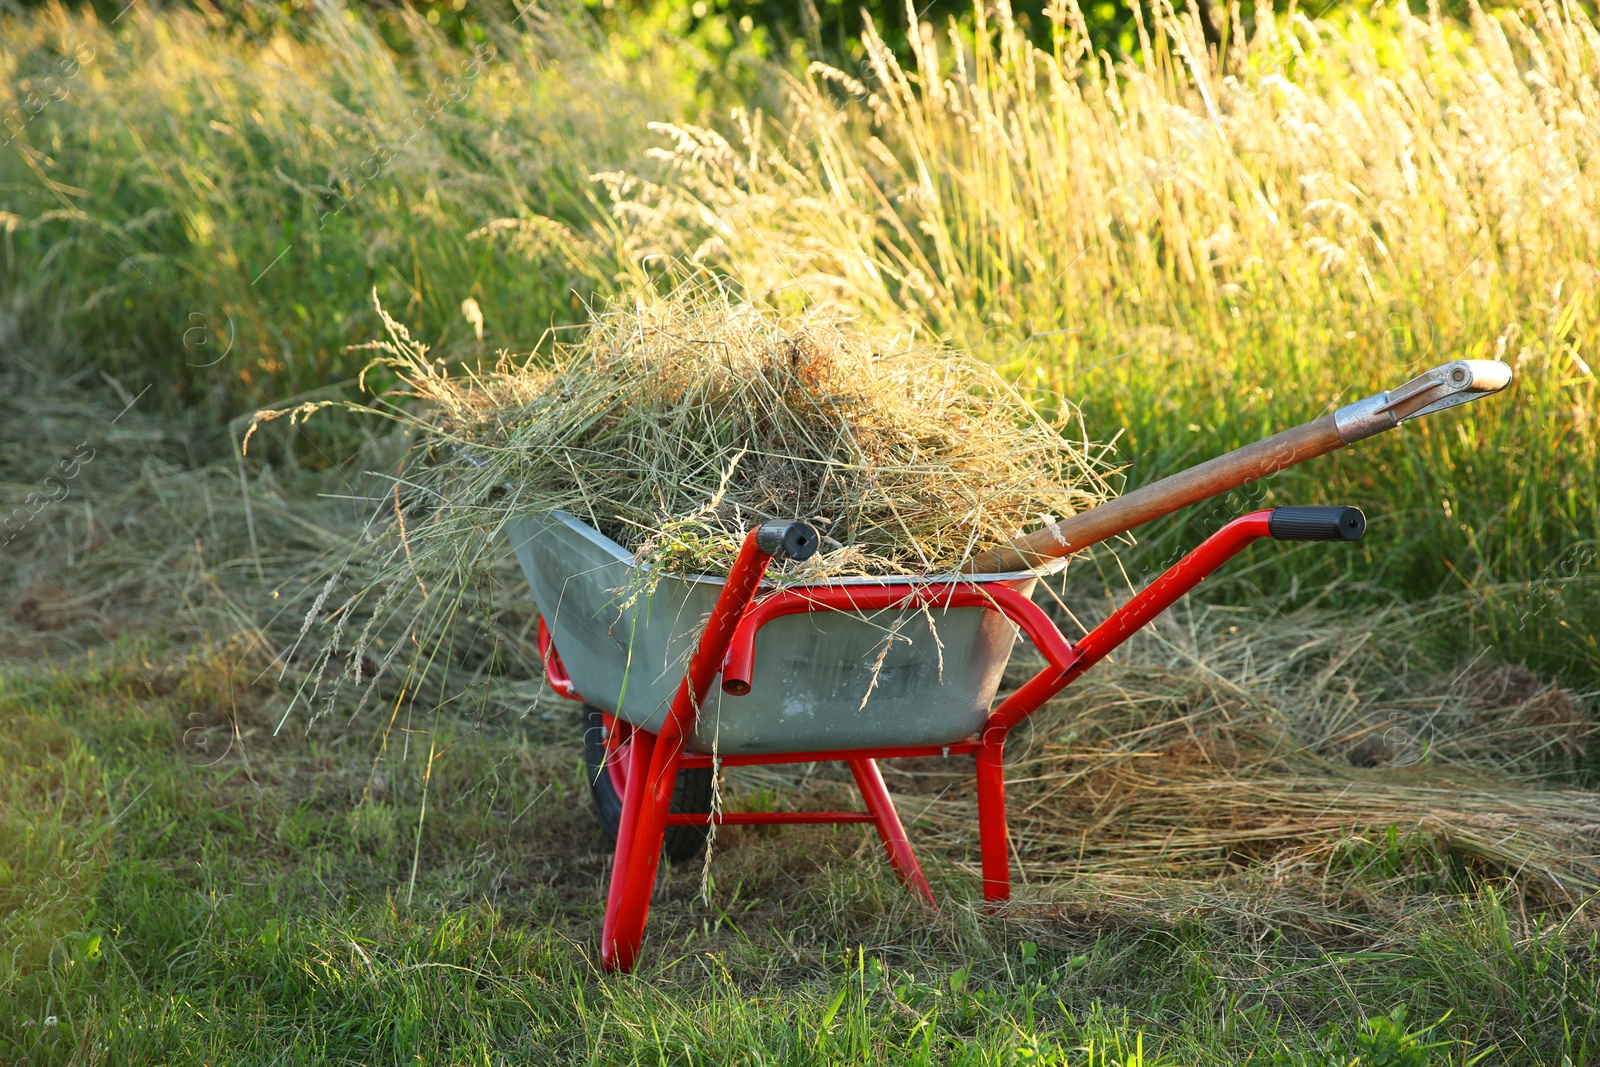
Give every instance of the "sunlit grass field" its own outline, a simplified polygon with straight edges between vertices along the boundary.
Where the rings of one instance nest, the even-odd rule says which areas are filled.
[[[1145,8],[1127,53],[1096,37],[1071,3],[1026,34],[999,6],[915,31],[898,55],[867,30],[848,52],[818,55],[720,15],[690,20],[674,4],[467,13],[454,37],[403,9],[388,24],[331,3],[235,18],[138,4],[115,21],[54,5],[0,17],[0,501],[22,509],[0,564],[0,1063],[554,1063],[1587,1064],[1599,1055],[1593,736],[1600,675],[1600,393],[1600,32],[1579,7],[1529,3],[1449,20],[1386,6],[1307,12],[1240,11],[1220,55],[1172,5]],[[456,636],[457,676],[397,721],[282,718],[308,663],[287,649],[392,445],[336,421],[268,425],[242,457],[239,420],[257,407],[355,393],[377,298],[454,369],[547,347],[600,301],[691,275],[784,308],[828,302],[891,329],[934,333],[995,363],[1022,388],[1074,401],[1135,486],[1460,357],[1504,359],[1518,371],[1514,390],[1190,509],[1076,571],[1069,602],[1090,617],[1237,512],[1280,503],[1357,503],[1372,522],[1360,546],[1258,545],[1103,675],[1044,716],[1020,768],[1019,866],[1038,881],[1001,917],[975,910],[970,797],[945,768],[909,763],[889,773],[946,908],[932,920],[903,897],[860,830],[728,828],[704,873],[696,862],[664,880],[637,976],[602,977],[593,957],[609,860],[587,808],[576,711],[539,687],[525,587],[507,570],[490,606]],[[848,789],[826,776],[735,781],[738,804],[851,803]]]
[[[351,383],[364,357],[346,348],[375,334],[370,292],[450,360],[536,349],[550,328],[582,321],[586,300],[701,268],[778,304],[830,300],[908,329],[932,330],[1001,364],[1021,385],[1059,391],[1083,406],[1096,435],[1118,437],[1130,487],[1376,390],[1451,357],[1504,358],[1519,372],[1515,393],[1277,478],[1223,510],[1268,502],[1352,502],[1369,510],[1374,532],[1358,554],[1262,560],[1249,593],[1296,600],[1331,587],[1344,604],[1458,595],[1476,638],[1547,669],[1596,678],[1596,341],[1600,308],[1595,27],[1581,10],[1533,6],[1475,15],[1472,27],[1386,9],[1314,20],[1257,13],[1220,58],[1205,51],[1187,17],[1152,8],[1135,55],[1098,51],[1070,6],[1057,12],[1052,48],[1039,50],[998,11],[953,29],[922,24],[914,56],[896,57],[868,33],[854,73],[774,52],[749,34],[674,36],[661,18],[605,34],[574,14],[472,24],[465,46],[446,42],[420,17],[407,24],[412,54],[398,58],[359,15],[334,9],[251,32],[181,12],[131,14],[116,28],[54,7],[8,23],[1,86],[14,120],[0,161],[12,334],[226,415]],[[1145,532],[1136,570],[1158,565],[1218,523],[1213,507]],[[470,297],[483,312],[481,340],[459,308]],[[328,461],[297,441],[296,460]]]

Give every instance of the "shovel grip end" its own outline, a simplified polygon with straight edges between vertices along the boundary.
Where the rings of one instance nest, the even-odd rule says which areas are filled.
[[[1392,429],[1407,420],[1468,402],[1504,390],[1513,380],[1513,369],[1503,362],[1492,360],[1456,360],[1432,369],[1393,390],[1382,392],[1347,405],[1335,413],[1335,423],[1340,439],[1349,444]]]

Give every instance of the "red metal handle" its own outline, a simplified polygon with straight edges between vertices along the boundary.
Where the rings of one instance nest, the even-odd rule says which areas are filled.
[[[755,635],[768,622],[785,615],[817,611],[866,611],[920,607],[982,607],[1000,611],[1024,630],[1049,664],[998,706],[986,721],[983,732],[1006,731],[1037,709],[1094,663],[1099,661],[1253,541],[1270,535],[1268,509],[1239,517],[1223,527],[1120,608],[1076,645],[1071,645],[1040,607],[1018,591],[999,585],[985,587],[968,582],[866,586],[812,586],[776,592],[751,604],[733,631],[723,667],[723,691],[733,695],[746,695],[752,686]]]
[[[1079,658],[1071,671],[1074,677],[1098,661],[1193,588],[1256,539],[1270,536],[1269,524],[1270,510],[1262,510],[1234,519],[1147,586],[1075,646]]]
[[[912,584],[807,586],[780,591],[752,601],[770,558],[757,544],[756,530],[749,534],[724,586],[684,678],[662,733],[671,736],[686,733],[716,674],[720,652],[723,691],[738,697],[751,692],[756,636],[770,621],[788,615],[824,611],[873,611],[924,608],[976,607],[999,611],[1025,632],[1049,665],[994,709],[984,729],[1009,729],[1188,592],[1255,539],[1270,535],[1267,509],[1234,519],[1174,565],[1074,646],[1064,636],[1042,608],[1016,590],[1002,585],[958,581]],[[582,700],[567,675],[541,616],[538,643],[553,690],[571,699]]]
[[[1076,658],[1067,670],[1053,675],[1044,670],[1015,692],[990,714],[984,733],[997,729],[1006,731],[1042,706],[1045,702],[1192,589],[1254,540],[1270,535],[1268,524],[1270,509],[1244,515],[1228,523],[1149,585],[1073,646]]]
[[[550,688],[559,695],[582,703],[584,698],[577,691],[567,672],[553,643],[552,635],[541,613],[538,618],[537,644]]]

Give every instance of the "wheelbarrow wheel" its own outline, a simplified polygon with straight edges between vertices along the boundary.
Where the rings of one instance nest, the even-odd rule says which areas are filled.
[[[614,846],[622,814],[622,794],[626,787],[626,746],[608,756],[606,742],[608,731],[614,727],[613,717],[602,710],[585,705],[584,756],[593,805],[608,844]],[[713,780],[711,768],[680,769],[677,775],[671,808],[672,813],[704,814],[711,810]],[[665,831],[663,849],[666,856],[674,862],[686,861],[699,855],[705,846],[710,828],[702,826],[670,826]]]

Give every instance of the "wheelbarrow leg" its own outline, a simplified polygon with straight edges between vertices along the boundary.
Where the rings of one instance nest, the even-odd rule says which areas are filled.
[[[976,772],[983,890],[984,900],[991,904],[1002,903],[1010,899],[1009,844],[1005,805],[1003,759],[1005,731],[991,728],[982,736],[976,755]]]
[[[614,877],[622,880],[608,909],[609,937],[603,929],[601,952],[602,965],[609,970],[631,970],[641,942],[676,779],[685,744],[716,675],[722,670],[733,634],[748,607],[771,558],[782,557],[803,561],[815,552],[818,542],[816,532],[805,523],[770,520],[748,533],[717,598],[650,754],[648,774],[641,776],[636,819],[625,864],[618,864]],[[630,777],[628,792],[633,793],[633,781]]]
[[[875,759],[867,758],[848,761],[868,811],[872,814],[892,867],[903,882],[929,905],[937,907],[933,894],[916,858]]]
[[[615,956],[615,924],[622,898],[630,876],[633,842],[646,792],[645,786],[657,736],[647,731],[636,729],[632,731],[626,758],[622,811],[616,836],[613,864],[602,931],[601,949],[602,959],[609,968]]]
[[[640,771],[637,777],[630,773],[627,792],[634,800],[635,813],[628,854],[614,870],[612,891],[608,896],[608,912],[602,933],[601,958],[603,968],[625,972],[632,969],[641,945],[684,742],[682,736],[665,729],[654,741],[649,757],[629,766]],[[628,799],[624,800],[623,822],[628,820]],[[619,851],[625,830],[619,826]]]

